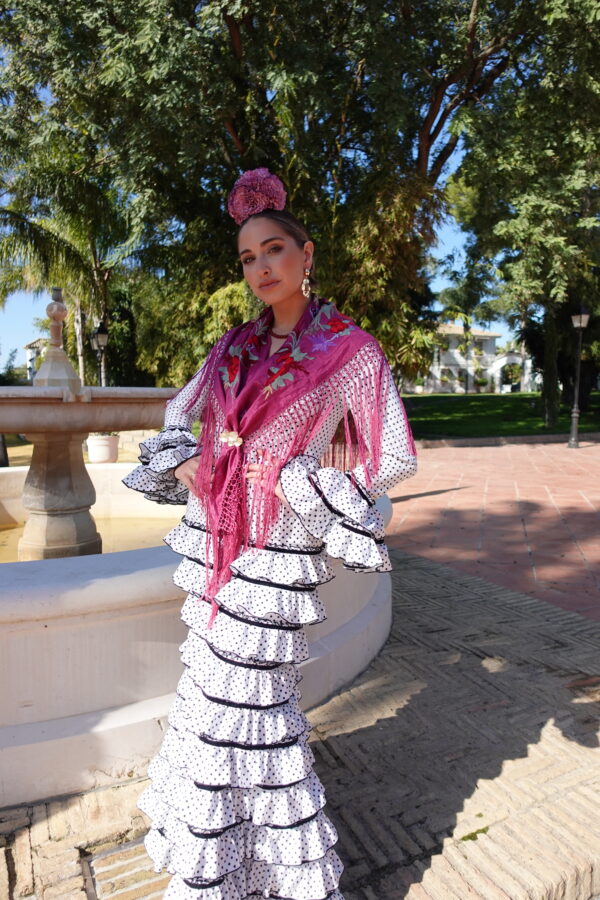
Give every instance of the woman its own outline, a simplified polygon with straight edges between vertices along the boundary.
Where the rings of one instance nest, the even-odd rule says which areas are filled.
[[[376,341],[311,291],[314,247],[302,225],[284,209],[286,195],[280,180],[261,168],[238,178],[229,200],[229,210],[239,227],[238,246],[245,279],[265,308],[256,320],[233,329],[218,342],[195,377],[170,401],[162,433],[142,444],[141,464],[124,482],[157,502],[188,503],[182,523],[167,535],[166,542],[184,557],[173,578],[188,594],[181,614],[190,631],[181,649],[184,667],[162,746],[148,769],[152,784],[141,795],[138,806],[154,821],[145,842],[156,869],[174,873],[164,898],[226,900],[266,897],[296,900],[343,900],[338,888],[342,865],[333,847],[338,835],[325,813],[323,787],[312,770],[313,756],[307,742],[310,725],[300,709],[297,664],[308,657],[304,626],[326,618],[316,587],[334,577],[327,556],[341,558],[347,568],[362,572],[389,571],[390,565],[383,539],[383,524],[373,499],[416,470],[414,443],[388,366]],[[202,425],[198,444],[190,429],[198,419]],[[320,466],[325,456],[336,465]]]

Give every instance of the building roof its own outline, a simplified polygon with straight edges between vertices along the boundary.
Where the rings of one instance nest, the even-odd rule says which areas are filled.
[[[464,335],[464,330],[461,325],[447,324],[440,324],[438,327],[438,333],[450,335]],[[473,337],[497,338],[502,337],[502,334],[484,330],[473,328],[469,330]]]
[[[48,341],[48,337],[38,337],[28,344],[24,345],[23,349],[44,349],[44,348]]]

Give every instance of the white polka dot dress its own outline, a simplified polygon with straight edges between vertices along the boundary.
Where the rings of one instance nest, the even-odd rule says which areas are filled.
[[[342,558],[345,566],[360,572],[387,571],[390,567],[383,539],[383,523],[372,499],[417,470],[403,408],[390,376],[385,412],[381,463],[367,493],[365,471],[360,465],[351,473],[318,465],[343,414],[343,397],[330,398],[330,416],[312,445],[283,468],[280,478],[285,498],[264,550],[248,549],[231,564],[232,578],[216,595],[219,611],[211,628],[207,628],[211,606],[202,599],[207,570],[205,522],[201,505],[174,476],[175,466],[195,453],[197,444],[190,430],[200,408],[185,409],[194,391],[196,377],[169,403],[164,430],[141,445],[140,465],[123,481],[156,502],[188,504],[181,523],[164,538],[182,558],[173,578],[187,595],[180,615],[190,630],[180,650],[183,667],[162,745],[148,768],[150,782],[137,803],[153,822],[144,842],[157,872],[165,869],[173,875],[163,897],[167,900],[240,900],[267,898],[282,900],[343,900],[338,887],[343,866],[335,850],[336,830],[324,811],[324,790],[312,767],[314,758],[308,743],[309,724],[300,707],[298,664],[309,657],[305,625],[325,620],[326,613],[317,588],[334,577],[327,557]],[[269,450],[268,429],[254,445]],[[370,365],[367,347],[363,364]]]

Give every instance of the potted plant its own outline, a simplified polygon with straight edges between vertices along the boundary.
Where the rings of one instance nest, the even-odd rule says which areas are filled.
[[[119,434],[116,432],[100,432],[98,433],[91,433],[86,440],[88,459],[89,463],[109,463],[116,462],[118,458],[119,442]]]

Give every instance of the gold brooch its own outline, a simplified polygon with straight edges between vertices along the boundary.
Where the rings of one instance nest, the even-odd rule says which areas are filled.
[[[239,446],[243,443],[243,439],[240,437],[236,431],[227,431],[225,430],[220,433],[220,442],[226,443],[230,446]]]

